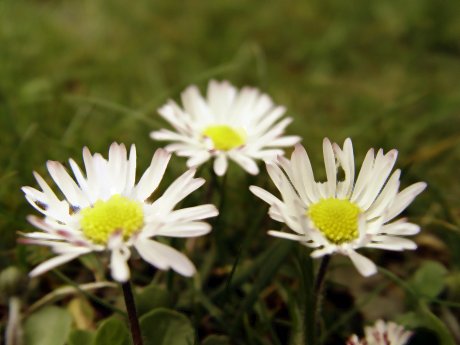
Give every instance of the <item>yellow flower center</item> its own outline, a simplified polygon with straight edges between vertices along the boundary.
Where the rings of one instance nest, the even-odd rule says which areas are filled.
[[[320,230],[330,242],[337,244],[341,244],[346,242],[350,242],[358,237],[358,219],[361,211],[357,205],[347,200],[341,200],[333,198],[326,199],[323,199],[313,205],[307,210],[306,214],[313,222],[316,228]]]
[[[111,234],[117,231],[121,231],[125,240],[142,227],[144,222],[144,217],[142,204],[119,195],[115,195],[106,201],[98,201],[91,207],[86,208],[81,211],[82,216],[80,223],[82,230],[86,237],[98,244],[106,244]]]
[[[238,130],[226,125],[214,125],[206,128],[203,132],[203,136],[210,138],[212,140],[215,149],[220,150],[226,151],[240,146],[244,144],[246,139],[244,130],[240,129]]]

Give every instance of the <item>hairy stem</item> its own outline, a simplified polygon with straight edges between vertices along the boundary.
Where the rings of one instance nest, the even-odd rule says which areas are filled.
[[[316,345],[321,328],[321,314],[323,295],[323,288],[326,275],[327,269],[329,265],[331,256],[327,255],[322,258],[320,266],[317,274],[315,279],[314,288],[314,303],[313,301],[314,306],[313,310],[315,326],[315,339],[314,341]]]
[[[128,314],[131,333],[133,341],[133,345],[143,345],[142,337],[139,324],[133,295],[130,281],[121,284],[122,286],[125,302]]]

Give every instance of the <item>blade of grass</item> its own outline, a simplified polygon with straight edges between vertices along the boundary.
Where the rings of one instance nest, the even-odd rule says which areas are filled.
[[[26,311],[24,315],[25,317],[40,308],[49,303],[53,303],[72,294],[78,293],[82,291],[86,292],[96,290],[103,288],[118,288],[117,284],[110,282],[93,282],[95,283],[80,284],[77,289],[75,286],[63,286],[58,288],[47,294],[43,297],[31,305]]]
[[[127,317],[127,313],[124,311],[106,302],[102,299],[98,297],[91,294],[84,290],[82,290],[80,286],[57,269],[55,269],[51,271],[59,278],[68,284],[72,286],[80,292],[87,298],[92,300],[100,305],[121,315],[125,317]]]
[[[268,283],[274,276],[286,258],[292,251],[292,247],[296,244],[291,241],[278,241],[269,254],[267,260],[260,263],[256,269],[260,269],[259,273],[251,289],[241,304],[241,305],[234,320],[232,331],[239,325],[244,314],[248,312],[253,306],[259,296],[261,291],[266,287]]]

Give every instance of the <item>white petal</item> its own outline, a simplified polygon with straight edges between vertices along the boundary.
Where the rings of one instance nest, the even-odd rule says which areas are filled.
[[[187,135],[180,134],[166,129],[160,129],[162,130],[152,132],[150,133],[150,137],[155,140],[162,141],[177,141],[192,144],[192,145],[196,144],[196,140]]]
[[[258,145],[269,146],[270,146],[271,142],[283,134],[286,126],[287,126],[292,122],[292,118],[285,118],[282,120],[264,134],[257,139]]]
[[[141,178],[135,189],[136,198],[141,201],[143,201],[149,197],[156,189],[160,183],[163,177],[164,173],[166,169],[171,156],[170,153],[162,149],[157,149],[155,152],[150,165]]]
[[[176,237],[195,237],[205,235],[211,231],[211,225],[205,222],[201,222],[195,221],[196,222],[174,223],[167,225],[163,226],[156,230],[155,235],[161,236]]]
[[[372,204],[381,190],[392,170],[396,161],[398,153],[397,150],[390,150],[386,155],[382,156],[380,155],[380,151],[375,160],[372,178],[368,180],[368,182],[363,192],[361,197],[357,199],[357,203],[361,206],[362,209],[367,210]]]
[[[372,171],[374,163],[374,149],[370,149],[367,153],[363,162],[355,184],[351,198],[351,202],[355,202],[362,192],[365,187],[368,180],[372,174]]]
[[[29,274],[30,277],[34,277],[42,274],[54,268],[74,259],[75,258],[83,254],[84,253],[81,252],[77,253],[65,254],[54,257],[42,263],[33,269]]]
[[[220,83],[214,80],[211,80],[208,85],[207,94],[207,98],[211,111],[215,114],[216,118],[226,118],[227,114],[233,103],[236,96],[237,92],[236,88],[232,86],[229,82],[225,81]]]
[[[397,195],[394,201],[391,205],[385,218],[385,222],[390,220],[394,218],[400,214],[415,198],[418,195],[426,188],[427,184],[424,182],[418,182],[406,188]]]
[[[43,192],[46,196],[49,202],[49,203],[53,203],[57,204],[61,201],[59,199],[53,191],[46,182],[39,174],[34,171],[33,174],[35,178]]]
[[[111,177],[109,181],[110,185],[110,194],[118,194],[122,193],[125,189],[127,178],[127,153],[125,145],[114,142],[110,145],[109,151],[108,168]]]
[[[214,161],[214,172],[219,176],[223,176],[227,170],[228,164],[227,158],[225,154],[219,154]]]
[[[275,139],[271,141],[271,143],[267,146],[274,147],[289,147],[294,145],[298,143],[302,138],[298,136],[290,135],[292,136],[283,136]]]
[[[126,187],[124,193],[125,195],[129,195],[133,189],[135,185],[136,171],[137,158],[136,149],[135,145],[133,144],[130,149],[129,157],[128,162],[128,169],[126,177]]]
[[[163,217],[175,207],[175,205],[181,201],[191,193],[202,186],[206,181],[202,178],[192,178],[197,171],[193,169],[190,169],[183,174],[172,183],[167,189],[162,196],[155,201],[152,205],[152,207],[156,207],[156,211],[157,211],[160,217]]]
[[[252,193],[270,205],[283,203],[281,201],[281,200],[276,197],[272,194],[261,188],[257,186],[250,186],[249,188]]]
[[[196,153],[187,160],[187,167],[192,168],[196,167],[202,164],[206,161],[210,159],[211,156],[209,152],[204,150],[200,151],[196,151]]]
[[[80,187],[87,195],[89,197],[91,196],[89,188],[87,181],[83,175],[82,171],[78,165],[73,159],[69,159],[69,164]],[[89,205],[84,205],[87,206]]]
[[[217,209],[213,204],[209,204],[202,205],[191,207],[181,209],[171,212],[168,216],[168,222],[188,221],[199,220],[217,216],[219,213]]]
[[[278,231],[273,230],[269,230],[267,233],[272,236],[280,238],[292,240],[300,242],[305,242],[309,240],[309,238],[305,236],[301,236],[294,234]]]
[[[354,182],[355,172],[354,154],[351,139],[347,138],[344,143],[343,150],[338,145],[334,143],[333,146],[334,152],[340,165],[341,165],[343,169],[345,174],[345,178],[343,182],[339,183],[337,194],[337,198],[349,198],[351,194]]]
[[[229,154],[230,158],[231,158],[246,171],[250,174],[255,175],[259,174],[259,169],[257,165],[253,159],[240,153],[234,151],[230,151]]]
[[[184,92],[181,93],[181,98],[183,106],[185,111],[189,114],[195,119],[203,118],[211,120],[212,116],[209,110],[208,106],[200,93],[199,89],[194,85],[193,85],[186,88]]]
[[[74,206],[83,206],[87,204],[87,200],[85,196],[75,182],[69,175],[61,163],[54,161],[47,161],[47,167],[49,172],[51,176],[70,204]]]
[[[398,168],[392,175],[380,194],[374,202],[366,212],[366,218],[371,219],[382,215],[384,211],[388,206],[388,205],[392,203],[398,191],[400,183],[399,181],[400,175],[400,171]]]
[[[277,156],[283,155],[284,154],[283,150],[279,149],[265,149],[263,150],[259,150],[255,152],[251,152],[251,157],[256,159],[269,160],[273,160],[277,158]]]
[[[317,189],[317,185],[315,181],[313,172],[311,164],[307,153],[304,147],[299,144],[297,144],[292,155],[291,160],[293,167],[293,172],[295,173],[299,172],[300,173],[297,179],[303,183],[297,188],[303,188],[310,202],[313,203],[318,201],[319,197]]]
[[[97,173],[96,163],[96,159],[91,155],[91,153],[87,147],[83,147],[83,159],[85,167],[86,173],[86,179],[88,187],[88,193],[90,193],[91,200],[90,200],[93,204],[99,197],[98,193],[101,188],[98,184],[99,184],[99,177]]]
[[[286,111],[286,108],[282,106],[277,106],[264,116],[262,120],[257,124],[255,129],[254,130],[254,135],[255,135],[259,136],[268,131],[273,124],[279,119],[281,118]]]
[[[336,192],[337,180],[337,172],[334,154],[331,142],[326,137],[323,141],[323,151],[327,180],[326,184],[327,186],[327,197],[335,197]]]
[[[397,235],[401,236],[414,235],[420,232],[420,226],[417,225],[412,223],[406,222],[405,220],[401,220],[401,221],[385,224],[381,229],[381,233],[385,233],[391,235]]]
[[[396,236],[389,236],[381,235],[379,236],[375,236],[372,240],[377,242],[372,242],[366,245],[366,247],[383,249],[390,250],[398,251],[407,250],[414,250],[418,247],[414,242],[408,239]]]
[[[119,282],[124,282],[128,281],[130,276],[130,272],[127,261],[129,258],[129,250],[125,247],[118,247],[120,248],[115,248],[111,250],[111,257],[110,261],[111,275],[113,279]]]
[[[167,104],[161,107],[157,110],[159,114],[175,128],[175,130],[181,133],[187,133],[189,130],[189,123],[191,120],[190,115],[186,113],[178,106],[176,102],[170,100]]]
[[[278,166],[274,164],[267,164],[267,171],[270,177],[280,192],[284,203],[286,204],[286,208],[293,210],[300,206],[302,202],[297,194],[293,188],[291,183],[286,176]]]
[[[326,246],[319,249],[314,250],[310,255],[313,258],[318,258],[322,257],[326,255],[331,255],[335,250],[334,246]]]
[[[151,240],[143,239],[139,239],[134,245],[138,251],[141,257],[152,265],[160,269],[165,270],[171,268],[180,274],[186,276],[192,276],[196,271],[196,270],[193,264],[186,256],[174,249],[162,243]]]
[[[364,277],[370,276],[376,273],[377,272],[377,268],[375,264],[369,259],[353,250],[349,250],[347,253],[353,263],[362,276],[366,276]]]

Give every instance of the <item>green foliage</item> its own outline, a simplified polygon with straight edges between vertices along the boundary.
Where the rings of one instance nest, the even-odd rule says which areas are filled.
[[[130,345],[130,335],[128,330],[124,322],[118,318],[112,317],[105,320],[100,324],[94,337],[93,345]]]
[[[401,189],[415,181],[426,181],[429,187],[403,215],[421,226],[417,251],[381,254],[370,250],[365,253],[399,279],[390,279],[384,274],[365,280],[334,256],[327,283],[321,339],[326,344],[340,343],[379,317],[398,320],[409,327],[427,329],[447,345],[451,341],[450,328],[458,329],[460,290],[460,183],[456,173],[460,164],[460,116],[460,61],[460,2],[429,0],[396,1],[336,0],[317,1],[232,0],[183,2],[140,0],[134,5],[124,0],[30,1],[0,0],[0,268],[16,265],[25,273],[51,255],[47,248],[17,245],[17,230],[27,232],[33,228],[24,218],[35,211],[27,203],[19,189],[25,185],[37,186],[31,171],[37,171],[49,181],[45,166],[47,160],[67,161],[71,156],[80,164],[82,146],[105,154],[112,140],[137,145],[139,173],[149,163],[154,149],[164,144],[150,140],[149,131],[166,126],[155,111],[170,98],[178,99],[183,88],[192,83],[203,89],[209,79],[227,79],[238,86],[253,85],[268,93],[277,104],[285,105],[294,123],[288,127],[289,134],[302,135],[319,180],[324,177],[321,144],[325,135],[337,142],[352,137],[358,167],[368,147],[397,148],[399,152],[397,167],[403,169]],[[246,190],[250,184],[273,188],[262,166],[260,176],[246,176],[232,162],[226,181],[213,181],[206,165],[197,174],[208,179],[204,187],[222,185],[225,192],[225,207],[210,235],[189,242],[174,239],[174,246],[187,252],[200,273],[192,279],[152,269],[132,256],[137,309],[143,317],[144,332],[162,332],[162,336],[176,336],[176,326],[201,345],[229,343],[237,345],[299,344],[312,324],[303,324],[306,312],[298,302],[311,288],[303,278],[311,277],[314,266],[297,269],[294,247],[309,252],[296,244],[267,236],[265,231],[281,227],[266,216],[266,207]],[[72,309],[76,291],[59,294],[59,299],[42,301],[45,305],[58,304],[63,307],[29,308],[44,296],[60,289],[63,276],[47,274],[12,292],[22,299],[26,345],[89,344],[98,342],[129,344],[127,322],[111,317],[116,313],[123,315],[123,302],[118,290],[106,288],[84,291],[89,302]],[[107,280],[107,261],[99,255],[82,257],[61,269],[74,286]],[[170,181],[185,171],[185,159],[174,157],[159,190],[164,190]],[[100,325],[96,333],[77,331],[77,312],[87,312],[88,329]],[[184,202],[188,205],[207,199],[206,191],[199,191]],[[151,317],[162,325],[162,329],[144,326],[152,324]],[[180,310],[182,314],[172,314],[159,307]],[[1,309],[7,310],[8,299],[3,298]],[[448,320],[446,310],[455,316]],[[5,329],[5,316],[0,328]]]
[[[445,284],[445,279],[447,272],[446,268],[441,264],[437,262],[433,261],[426,261],[415,273],[409,283],[413,290],[421,297],[425,297],[431,299],[437,297],[441,292],[444,288]]]
[[[229,345],[231,344],[229,339],[225,336],[212,335],[208,337],[200,344],[203,345]]]
[[[70,333],[68,341],[68,345],[84,345],[93,344],[94,342],[94,333],[92,332],[80,330],[74,330]]]
[[[192,345],[195,341],[195,331],[187,317],[173,310],[162,308],[158,308],[146,314],[140,318],[141,331],[145,341],[145,345]]]
[[[141,290],[140,292],[136,293],[135,300],[137,312],[140,316],[154,309],[163,307],[166,308],[171,306],[171,298],[166,290],[154,284],[150,284]]]
[[[65,345],[71,329],[72,318],[65,309],[54,306],[48,306],[39,310],[35,313],[28,317],[24,325],[24,334],[25,344],[32,345]]]

